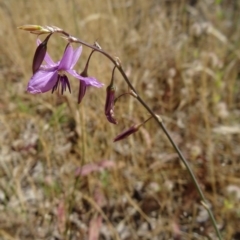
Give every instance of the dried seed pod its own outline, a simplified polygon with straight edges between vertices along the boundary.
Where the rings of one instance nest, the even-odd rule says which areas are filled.
[[[19,26],[18,29],[28,31],[31,33],[39,35],[42,34],[52,33],[53,32],[53,28],[49,27],[45,27],[38,25],[22,25],[24,26]]]

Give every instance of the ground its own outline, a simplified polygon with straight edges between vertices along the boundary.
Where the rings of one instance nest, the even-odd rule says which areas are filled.
[[[36,46],[37,36],[17,29],[20,25],[29,24],[57,26],[86,42],[93,44],[96,40],[111,56],[119,58],[126,74],[138,93],[155,113],[161,116],[167,129],[189,163],[212,210],[223,239],[240,240],[240,123],[239,87],[240,83],[239,49],[240,41],[239,21],[240,5],[238,1],[205,0],[201,1],[145,0],[97,1],[74,0],[70,1],[58,0],[48,1],[0,0],[0,35],[1,39],[0,54],[0,239],[27,239],[121,239],[125,240],[140,239],[217,239],[214,229],[188,172],[162,130],[153,119],[144,124],[138,132],[121,141],[114,143],[113,139],[124,130],[149,118],[149,114],[132,95],[124,95],[115,104],[114,113],[118,122],[117,126],[108,122],[104,113],[106,88],[110,83],[113,65],[106,57],[94,52],[88,73],[106,85],[102,88],[88,88],[82,103],[77,105],[78,80],[69,77],[73,92],[62,95],[58,92],[33,95],[25,91],[32,74],[32,62]],[[61,59],[67,41],[55,34],[49,41],[48,52],[56,62]],[[126,93],[130,90],[118,71],[115,76],[116,96]],[[78,73],[82,71],[90,52],[86,46],[76,66]]]

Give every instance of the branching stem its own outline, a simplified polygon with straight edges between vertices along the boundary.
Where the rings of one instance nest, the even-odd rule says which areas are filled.
[[[183,155],[180,150],[175,143],[173,139],[168,131],[165,126],[162,120],[159,116],[155,114],[147,104],[137,93],[135,89],[131,83],[121,65],[117,60],[109,54],[103,50],[94,45],[89,44],[75,37],[73,37],[69,34],[63,30],[59,29],[54,32],[56,32],[60,33],[67,37],[67,39],[71,42],[73,42],[81,44],[94,50],[106,56],[115,66],[119,71],[131,90],[136,94],[136,98],[141,105],[147,110],[156,121],[165,134],[172,145],[174,149],[185,166],[191,177],[198,192],[201,199],[201,204],[204,206],[208,213],[211,220],[212,224],[214,227],[219,240],[222,240],[222,238],[215,219],[211,210],[207,203],[207,201],[194,174],[188,162]]]

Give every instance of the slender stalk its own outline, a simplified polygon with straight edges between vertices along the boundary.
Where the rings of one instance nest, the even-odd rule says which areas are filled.
[[[127,95],[131,95],[131,93],[129,92],[125,92],[127,93],[124,93],[120,95],[114,99],[114,104],[123,96]]]
[[[95,45],[91,45],[75,37],[73,37],[69,34],[63,30],[59,30],[55,31],[64,35],[68,38],[68,40],[72,42],[79,43],[99,52],[100,53],[106,56],[118,69],[123,77],[125,81],[128,85],[130,89],[132,89],[136,96],[135,96],[138,101],[151,115],[156,121],[165,134],[172,145],[174,149],[185,166],[191,177],[198,192],[201,199],[201,204],[204,206],[208,213],[211,220],[212,224],[214,227],[219,240],[222,240],[222,238],[216,222],[212,212],[209,207],[206,199],[194,174],[188,162],[183,155],[180,150],[175,143],[165,126],[162,120],[159,116],[155,114],[143,99],[139,96],[122,68],[121,64],[109,54]]]
[[[80,171],[81,172],[77,175],[75,175],[74,185],[73,186],[72,193],[70,194],[68,202],[69,202],[68,211],[68,218],[66,223],[64,235],[65,239],[71,239],[72,232],[70,218],[71,214],[72,214],[75,202],[76,191],[79,187],[80,182],[81,178],[81,175],[84,163],[85,162],[86,150],[85,141],[86,143],[85,135],[85,131],[83,130],[81,136],[81,146],[79,146],[81,149]],[[77,119],[79,115],[80,117],[80,121],[81,129],[85,129],[84,128],[84,114],[81,114],[78,111],[78,116],[76,116]],[[83,113],[84,113],[84,109],[82,109]],[[77,121],[79,122],[79,118]]]

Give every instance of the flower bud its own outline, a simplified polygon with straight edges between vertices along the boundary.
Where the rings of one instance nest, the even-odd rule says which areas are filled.
[[[39,69],[43,61],[46,54],[47,48],[47,44],[49,39],[52,34],[49,34],[45,40],[40,44],[39,45],[36,50],[34,56],[33,60],[32,67],[33,74],[37,72]]]
[[[140,124],[136,124],[132,126],[128,129],[124,131],[120,134],[114,139],[114,142],[121,140],[128,137],[130,135],[138,131],[140,128],[142,126],[152,118],[154,116],[150,116],[150,117],[141,123]]]
[[[78,100],[78,104],[80,104],[86,92],[87,85],[86,85],[85,81],[83,81],[81,80],[79,84],[79,89]]]
[[[132,126],[128,129],[119,134],[114,140],[114,142],[119,141],[123,139],[128,137],[130,135],[138,131],[139,129],[142,125],[143,124],[136,124]]]
[[[105,114],[107,119],[110,123],[117,124],[118,124],[117,120],[115,119],[113,109],[112,109],[106,114]]]
[[[115,118],[114,117],[114,113],[113,108],[114,110],[114,103],[115,87],[111,84],[107,87],[106,92],[107,92],[105,106],[105,114],[109,122],[114,123],[112,124],[117,124],[117,122]]]
[[[114,103],[115,87],[111,85],[109,85],[106,90],[107,94],[106,97],[105,110],[105,114],[107,114],[112,108]]]

